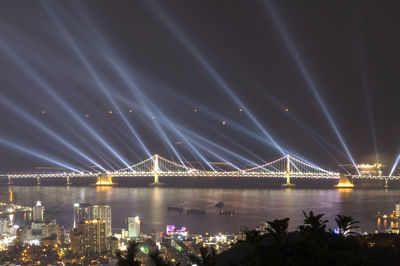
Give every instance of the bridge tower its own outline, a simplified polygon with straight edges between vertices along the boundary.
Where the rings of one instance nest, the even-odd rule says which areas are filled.
[[[382,176],[382,171],[380,167],[380,164],[378,164],[378,174],[381,179]],[[385,183],[384,188],[387,188],[385,189],[389,188],[388,184],[388,180],[389,179],[385,178]]]
[[[12,182],[11,177],[12,176],[8,175],[8,185],[12,185]]]
[[[159,174],[158,176],[159,170],[159,156],[160,155],[156,154],[154,156],[154,162],[153,160],[154,165],[153,168],[154,180],[154,184],[158,184],[160,183],[159,180]]]
[[[285,170],[286,176],[286,184],[281,185],[287,187],[295,186],[295,184],[293,184],[290,182],[291,166],[290,156],[288,153],[286,156],[286,172]]]
[[[67,178],[66,182],[67,180],[67,186],[71,185],[70,178],[70,177],[68,174],[66,178]]]
[[[41,185],[40,177],[38,175],[37,178],[37,185]]]

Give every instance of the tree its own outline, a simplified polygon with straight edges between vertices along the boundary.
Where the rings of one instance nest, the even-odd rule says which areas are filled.
[[[324,233],[325,233],[326,225],[328,222],[328,220],[322,220],[323,215],[325,214],[320,214],[314,215],[313,211],[310,211],[308,215],[303,211],[303,214],[305,218],[304,220],[304,224],[299,226],[299,229],[301,233],[310,233],[313,235],[320,235]]]
[[[154,252],[150,253],[150,256],[153,261],[155,266],[168,266],[171,264],[167,262],[160,256],[160,254],[159,250],[157,247]]]
[[[122,266],[126,266],[130,265],[135,266],[139,266],[141,265],[139,261],[135,259],[138,253],[138,243],[135,241],[130,241],[129,244],[126,254],[124,256],[120,250],[117,251],[116,254],[118,261],[118,265]]]
[[[216,265],[216,251],[214,247],[212,245],[210,249],[210,251],[207,246],[203,246],[201,247],[200,248],[200,252],[203,264],[206,266],[211,266]]]
[[[282,219],[276,219],[272,221],[267,221],[267,222],[270,227],[271,228],[267,228],[267,231],[276,239],[274,240],[281,241],[283,237],[283,236],[287,234],[287,232],[289,224],[289,218],[286,218]]]
[[[341,215],[337,215],[337,216],[335,219],[337,226],[339,230],[339,234],[345,236],[343,235],[357,234],[356,232],[352,232],[351,230],[359,228],[358,224],[361,222],[355,220],[350,216]]]
[[[260,240],[260,233],[258,231],[254,230],[250,230],[245,232],[246,240],[248,242],[252,245],[254,245],[254,244],[259,242]]]

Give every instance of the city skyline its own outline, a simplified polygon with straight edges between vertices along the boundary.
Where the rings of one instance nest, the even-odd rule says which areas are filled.
[[[26,1],[2,0],[0,4],[0,265],[181,265],[202,266],[247,265],[399,265],[400,253],[400,121],[398,109],[400,38],[398,33],[400,1],[350,0],[325,1],[303,0],[193,0],[189,1],[137,0]]]

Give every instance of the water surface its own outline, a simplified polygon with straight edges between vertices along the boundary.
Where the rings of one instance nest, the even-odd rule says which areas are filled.
[[[186,226],[190,231],[202,233],[207,232],[213,233],[222,232],[238,232],[241,225],[253,228],[265,220],[288,217],[290,218],[290,225],[292,229],[299,225],[303,219],[302,211],[312,210],[317,213],[326,213],[326,218],[333,222],[336,214],[350,215],[361,222],[362,231],[372,232],[377,229],[377,220],[374,216],[377,211],[392,212],[395,203],[400,202],[400,190],[390,190],[378,189],[372,190],[360,189],[348,190],[324,189],[206,189],[151,187],[146,188],[98,187],[22,186],[11,187],[15,202],[24,205],[33,206],[38,199],[46,206],[46,219],[55,219],[69,230],[73,224],[73,204],[77,202],[110,205],[112,209],[112,225],[115,231],[124,226],[124,218],[128,216],[139,216],[142,221],[142,232],[164,231],[167,224]],[[167,206],[181,206],[185,208],[206,209],[206,216],[191,216],[167,211]],[[214,205],[221,201],[225,202],[225,209],[235,209],[236,216],[219,216]],[[9,197],[9,189],[6,185],[0,188],[1,201],[7,201]]]

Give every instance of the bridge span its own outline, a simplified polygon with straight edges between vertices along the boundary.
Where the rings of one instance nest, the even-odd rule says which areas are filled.
[[[97,178],[96,185],[113,185],[112,177],[125,177],[129,178],[142,177],[152,177],[154,185],[160,184],[159,177],[211,177],[256,178],[282,178],[286,180],[285,186],[294,186],[291,182],[291,178],[309,179],[331,179],[342,180],[340,173],[326,170],[314,165],[305,162],[290,155],[287,155],[265,164],[246,169],[241,169],[229,171],[215,170],[216,171],[206,170],[201,170],[179,163],[169,160],[156,154],[151,157],[141,162],[126,168],[115,171],[101,172],[65,172],[43,173],[8,173],[1,175],[8,178],[8,184],[13,184],[13,180],[18,179],[34,179],[40,185],[42,180],[58,178],[65,179],[67,185],[71,185],[71,179],[76,178]],[[366,179],[385,180],[387,185],[387,180],[400,180],[400,176],[382,176],[360,175],[354,175],[346,177],[348,179]]]

